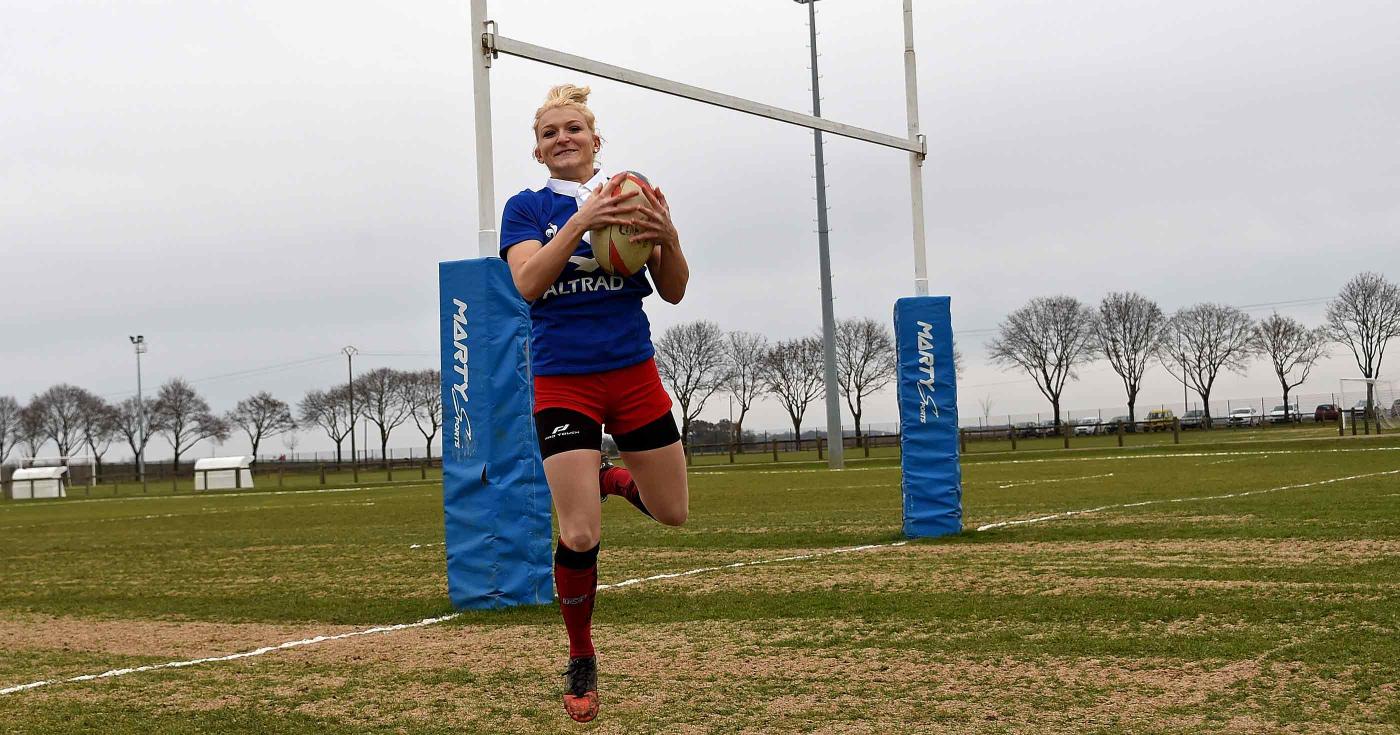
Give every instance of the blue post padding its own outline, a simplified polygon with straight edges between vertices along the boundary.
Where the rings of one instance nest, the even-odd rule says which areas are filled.
[[[551,502],[537,446],[532,415],[532,385],[528,352],[530,329],[529,308],[515,289],[507,264],[497,257],[439,263],[443,408],[444,509],[448,588],[451,601],[457,608],[482,609],[553,601],[551,541]]]
[[[960,533],[962,519],[957,406],[952,333],[949,297],[925,297],[898,298],[894,312],[898,373],[897,391],[900,410],[904,534],[911,538],[938,536]]]

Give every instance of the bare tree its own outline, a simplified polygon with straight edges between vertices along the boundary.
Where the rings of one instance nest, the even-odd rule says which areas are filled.
[[[1135,292],[1109,293],[1101,302],[1095,322],[1095,335],[1099,352],[1104,355],[1113,369],[1121,378],[1126,391],[1129,421],[1136,423],[1135,405],[1145,371],[1160,349],[1168,318],[1155,302]]]
[[[990,360],[1006,369],[1019,367],[1032,377],[1039,390],[1052,404],[1055,427],[1061,426],[1061,396],[1067,380],[1078,379],[1074,368],[1093,359],[1097,352],[1094,339],[1094,312],[1072,296],[1036,297],[1026,305],[1011,313],[999,327],[999,334],[988,345]]]
[[[56,444],[60,457],[67,457],[82,444],[81,423],[83,402],[93,395],[84,389],[67,384],[61,384],[50,387],[42,393],[34,396],[30,403],[30,409],[36,412],[41,418],[44,435]]]
[[[1212,423],[1209,399],[1214,383],[1223,368],[1243,375],[1252,355],[1253,321],[1245,312],[1233,306],[1203,303],[1179,310],[1168,322],[1159,358],[1170,373],[1174,367],[1180,369],[1186,382],[1201,398],[1204,410],[1203,425],[1209,428]]]
[[[178,470],[180,457],[200,441],[207,439],[223,441],[229,437],[230,427],[223,419],[213,414],[208,404],[189,383],[180,378],[173,378],[161,386],[150,410],[150,420],[153,433],[164,434],[174,453],[173,466]]]
[[[142,429],[142,413],[143,405],[135,396],[121,402],[116,408],[116,430],[118,435],[125,440],[131,450],[133,458],[140,457],[151,437],[152,430],[147,419],[144,433]],[[147,416],[150,408],[146,408]]]
[[[241,429],[248,438],[254,459],[258,456],[258,449],[263,440],[295,429],[297,425],[292,415],[288,404],[263,391],[241,401],[225,416],[228,423]]]
[[[864,398],[888,386],[896,377],[896,356],[893,337],[890,328],[870,318],[839,320],[835,331],[835,344],[838,382],[855,423],[857,447],[864,445],[861,424]],[[957,360],[955,356],[955,372]]]
[[[16,441],[15,436],[18,429],[21,406],[13,396],[0,396],[0,464],[4,463],[13,449],[13,445]]]
[[[387,464],[388,460],[387,449],[388,440],[392,430],[403,424],[414,411],[407,392],[407,373],[388,368],[379,368],[362,375],[354,380],[355,403],[358,412],[377,426],[381,441],[381,459]]]
[[[988,394],[978,400],[980,409],[981,407],[984,425],[990,425],[990,415],[994,400],[992,394]]]
[[[411,415],[415,424],[425,440],[427,458],[431,460],[433,440],[442,424],[443,409],[441,373],[435,369],[429,369],[409,373],[406,380],[407,395],[412,407]]]
[[[726,378],[723,385],[724,390],[733,396],[739,407],[739,414],[733,425],[733,443],[737,445],[739,453],[743,451],[743,424],[745,416],[755,402],[765,391],[762,369],[762,361],[769,348],[768,339],[761,334],[736,330],[728,333],[725,340]]]
[[[669,327],[655,344],[655,357],[660,377],[671,389],[682,410],[682,437],[688,443],[691,422],[698,417],[705,403],[723,384],[727,377],[724,334],[718,325],[713,322],[699,320]]]
[[[40,449],[47,443],[48,439],[45,429],[45,424],[42,406],[36,406],[31,403],[20,410],[14,435],[14,439],[17,444],[22,444],[26,449],[30,458],[38,456]]]
[[[1378,379],[1388,341],[1400,335],[1400,287],[1374,272],[1364,272],[1351,279],[1342,289],[1335,300],[1329,302],[1326,311],[1327,330],[1332,340],[1346,345],[1352,352],[1363,378]],[[1367,383],[1367,416],[1375,416],[1374,384]]]
[[[1276,311],[1272,316],[1258,323],[1252,336],[1252,349],[1270,360],[1281,385],[1286,421],[1292,419],[1289,394],[1292,389],[1304,383],[1317,362],[1328,354],[1327,345],[1329,340],[1325,328],[1309,329],[1295,319],[1279,315]]]
[[[801,450],[801,423],[809,404],[824,394],[823,357],[823,345],[816,337],[806,337],[777,343],[768,353],[763,362],[764,378],[768,390],[777,397],[793,422],[795,448]]]
[[[317,390],[309,390],[298,406],[302,424],[313,424],[323,429],[336,446],[336,463],[342,463],[342,444],[355,425],[350,413],[348,386],[340,385],[325,391]]]
[[[103,457],[118,434],[119,414],[118,409],[96,395],[83,391],[79,404],[79,429],[81,442],[87,446],[94,459],[94,469],[97,476],[101,474]]]
[[[288,431],[283,434],[282,442],[288,453],[295,459],[295,451],[300,443],[298,432],[294,429]]]

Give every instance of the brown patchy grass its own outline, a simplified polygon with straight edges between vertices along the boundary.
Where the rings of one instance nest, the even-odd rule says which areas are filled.
[[[1288,732],[1255,708],[1266,702],[1313,690],[1318,700],[1347,691],[1343,684],[1360,666],[1334,677],[1310,666],[1257,661],[1185,661],[1165,658],[948,656],[856,646],[812,649],[773,647],[775,634],[789,639],[822,635],[830,623],[812,619],[774,629],[729,621],[672,625],[599,625],[605,717],[592,729],[603,733],[643,732],[945,732],[1068,733],[1104,726],[1121,732],[1152,731]],[[203,669],[197,674],[112,682],[36,692],[36,699],[71,696],[168,712],[253,707],[308,714],[352,725],[388,725],[395,728],[447,727],[463,732],[568,732],[557,714],[558,643],[534,626],[449,626],[414,630],[288,651],[273,660],[233,662]],[[1206,720],[1210,700],[1246,687],[1256,693],[1225,721]],[[1299,732],[1355,732],[1316,722]],[[697,699],[718,719],[692,717]],[[1375,709],[1386,692],[1375,700],[1357,703],[1358,709]],[[483,700],[512,703],[510,707],[473,706]]]
[[[353,630],[353,626],[340,626],[321,624],[286,625],[118,620],[94,620],[33,615],[8,615],[0,621],[0,649],[13,651],[25,649],[79,651],[131,656],[168,656],[173,659],[196,658],[224,655],[270,644]]]
[[[1038,542],[969,546],[914,545],[851,553],[869,556],[854,564],[842,554],[801,561],[805,587],[817,589],[857,588],[881,592],[910,592],[928,589],[977,594],[1079,595],[1105,593],[1128,597],[1154,597],[1171,590],[1243,590],[1292,595],[1307,599],[1380,599],[1400,593],[1400,581],[1356,583],[1228,579],[1184,579],[1085,574],[1087,570],[1107,565],[1127,565],[1149,569],[1183,566],[1211,570],[1251,567],[1291,568],[1344,567],[1360,562],[1383,559],[1400,551],[1400,542],[1366,542],[1298,540],[1269,541],[1152,541]],[[651,584],[672,586],[695,595],[736,589],[756,594],[785,592],[793,587],[793,564],[779,563],[724,570],[700,577],[657,580]]]

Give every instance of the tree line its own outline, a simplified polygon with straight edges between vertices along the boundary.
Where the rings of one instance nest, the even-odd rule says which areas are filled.
[[[1307,379],[1314,366],[1338,343],[1350,349],[1363,378],[1377,379],[1388,341],[1400,335],[1400,287],[1376,273],[1365,272],[1348,281],[1326,308],[1324,324],[1312,328],[1276,312],[1259,322],[1237,307],[1214,303],[1195,303],[1168,316],[1154,301],[1136,292],[1109,293],[1095,309],[1070,296],[1036,297],[1009,315],[986,346],[993,364],[1026,372],[1052,406],[1055,426],[1061,426],[1061,398],[1067,382],[1078,378],[1075,369],[1098,359],[1105,359],[1122,380],[1126,395],[1130,421],[1136,421],[1135,405],[1147,367],[1155,362],[1195,392],[1202,402],[1204,425],[1210,426],[1210,393],[1223,370],[1244,374],[1251,360],[1265,358],[1279,381],[1286,413],[1292,410],[1287,396]],[[1368,383],[1367,406],[1374,406],[1374,386]]]
[[[1095,309],[1069,296],[1037,297],[1008,315],[987,347],[992,362],[1004,368],[1025,370],[1051,404],[1056,427],[1061,425],[1061,398],[1068,382],[1077,379],[1076,368],[1104,358],[1123,381],[1131,421],[1136,421],[1135,406],[1147,368],[1156,362],[1200,396],[1209,426],[1209,397],[1222,370],[1243,373],[1256,356],[1269,360],[1288,408],[1288,397],[1336,343],[1349,347],[1363,378],[1377,378],[1388,342],[1400,334],[1400,287],[1369,271],[1352,278],[1327,305],[1324,325],[1310,327],[1276,312],[1259,322],[1237,307],[1213,303],[1194,304],[1168,316],[1154,301],[1136,292],[1109,293]],[[161,436],[169,444],[176,462],[200,440],[225,441],[236,430],[246,435],[255,457],[263,440],[302,428],[319,427],[336,446],[337,462],[341,461],[343,443],[361,417],[377,426],[383,457],[392,431],[411,420],[424,438],[427,457],[442,423],[441,383],[438,370],[403,371],[380,367],[343,384],[308,391],[295,408],[263,391],[217,415],[189,382],[177,377],[165,383],[145,405],[134,397],[112,404],[82,388],[66,384],[54,385],[22,405],[11,396],[0,396],[0,464],[20,445],[33,457],[50,441],[62,457],[86,449],[98,466],[113,443],[124,442],[137,457],[152,437]],[[822,339],[808,336],[772,342],[762,334],[740,330],[726,331],[713,321],[699,320],[669,327],[655,342],[658,371],[677,402],[686,441],[706,404],[718,394],[732,396],[736,409],[731,441],[742,439],[744,418],[758,400],[771,396],[787,413],[800,448],[803,421],[812,402],[825,398]],[[896,379],[897,361],[891,328],[870,318],[838,320],[834,340],[838,388],[855,423],[857,443],[863,442],[862,420],[866,399],[889,386]],[[962,355],[955,349],[955,372],[962,373]],[[1368,405],[1374,402],[1373,388],[1368,386]]]
[[[295,408],[265,391],[246,397],[225,413],[218,414],[188,381],[176,377],[161,385],[152,399],[142,401],[134,396],[113,404],[81,387],[65,384],[54,385],[22,405],[13,396],[0,396],[0,464],[19,446],[31,457],[38,456],[41,448],[52,441],[59,456],[67,457],[86,452],[100,471],[103,458],[113,445],[124,442],[134,456],[141,456],[152,438],[161,437],[169,444],[175,465],[197,443],[204,440],[226,441],[236,431],[247,437],[254,457],[265,440],[304,428],[320,427],[335,444],[337,463],[342,460],[342,445],[359,419],[365,419],[378,428],[382,456],[386,456],[390,432],[411,420],[424,438],[428,457],[432,456],[432,442],[442,424],[441,384],[438,370],[405,371],[381,368],[362,374],[352,382],[308,391]]]
[[[825,398],[823,341],[816,335],[772,342],[764,335],[741,330],[725,331],[715,322],[700,320],[669,327],[655,342],[657,369],[680,408],[682,436],[690,441],[693,426],[707,402],[717,394],[732,396],[737,411],[730,440],[738,443],[744,435],[743,422],[750,409],[760,399],[769,395],[781,405],[792,423],[794,438],[800,448],[802,422],[812,402]],[[862,418],[867,398],[890,385],[897,376],[897,360],[891,327],[869,318],[838,320],[835,326],[834,344],[838,388],[855,423],[856,444],[863,443]],[[955,370],[961,370],[961,356],[955,348]]]

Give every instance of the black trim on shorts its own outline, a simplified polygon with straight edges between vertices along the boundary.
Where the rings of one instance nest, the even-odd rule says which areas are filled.
[[[669,410],[665,414],[640,428],[630,432],[612,434],[619,451],[627,452],[652,450],[668,446],[680,440],[680,434],[673,416]]]
[[[602,426],[590,417],[577,411],[565,408],[545,408],[535,413],[534,417],[540,451],[542,459],[564,452],[579,449],[589,449],[595,451],[600,451],[602,439]]]

